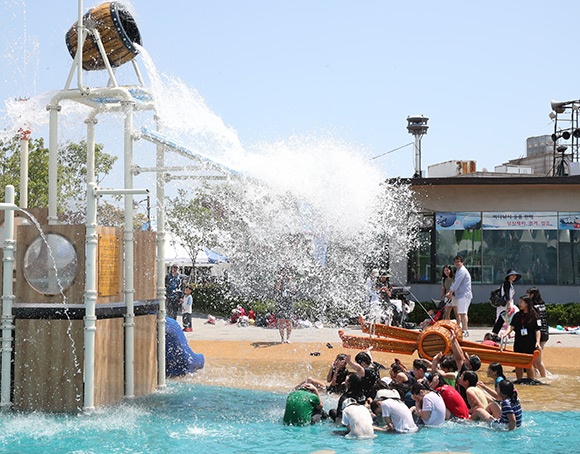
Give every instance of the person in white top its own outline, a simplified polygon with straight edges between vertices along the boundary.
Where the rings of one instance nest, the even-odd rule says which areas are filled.
[[[342,424],[347,427],[346,436],[350,438],[374,438],[373,422],[371,414],[365,405],[359,405],[355,399],[351,398],[346,398],[343,404]]]
[[[384,432],[394,431],[400,433],[413,433],[418,431],[418,428],[414,421],[411,411],[401,399],[398,391],[390,389],[378,390],[375,400],[371,404],[371,409],[376,416],[384,418],[385,426],[383,427],[374,426],[374,430]]]
[[[411,391],[412,397],[415,402],[414,412],[421,418],[425,426],[438,426],[445,423],[446,407],[443,398],[436,392],[432,390],[425,384],[418,382],[412,386]]]
[[[471,283],[471,276],[468,270],[463,266],[464,261],[463,257],[458,255],[454,259],[454,264],[456,268],[455,278],[446,296],[448,298],[452,300],[452,304],[455,308],[460,326],[463,332],[463,337],[468,337],[468,310],[471,303],[472,296]]]

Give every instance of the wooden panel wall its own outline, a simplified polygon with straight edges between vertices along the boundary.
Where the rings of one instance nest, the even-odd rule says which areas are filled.
[[[107,405],[113,404],[122,400],[124,396],[124,335],[123,318],[113,318],[107,319],[97,320],[96,325],[95,350],[95,393],[94,398],[96,407],[101,407]]]
[[[15,323],[14,366],[14,409],[24,411],[71,412],[83,408],[83,320],[39,320],[17,319]]]
[[[120,302],[124,300],[123,291],[124,273],[122,229],[115,227],[108,227],[98,226],[97,231],[98,231],[99,241],[108,242],[110,236],[115,237],[118,247],[118,255],[116,259],[116,263],[104,263],[103,260],[110,260],[111,256],[101,257],[98,253],[97,262],[97,270],[105,271],[102,276],[97,276],[97,304]],[[110,289],[111,279],[115,280],[117,284],[115,294],[110,294],[109,289]],[[115,272],[115,276],[111,275]],[[101,248],[102,242],[99,246]]]
[[[134,268],[135,301],[144,300],[156,299],[156,256],[157,258],[156,232],[148,231],[135,231]]]
[[[155,392],[157,385],[157,334],[156,322],[157,316],[154,314],[135,317],[135,360],[134,364],[135,372],[135,396],[143,396]]]
[[[26,251],[32,242],[41,236],[35,226],[20,226],[18,229],[18,245],[16,253],[16,261],[15,265],[17,279],[15,284],[14,291],[17,303],[62,303],[64,298],[61,294],[53,295],[45,295],[38,292],[29,285],[24,277],[24,258]],[[74,247],[77,257],[77,272],[71,286],[63,292],[65,296],[67,304],[81,304],[84,302],[85,272],[85,227],[72,225],[43,225],[42,228],[45,234],[51,233],[61,235],[68,239]]]

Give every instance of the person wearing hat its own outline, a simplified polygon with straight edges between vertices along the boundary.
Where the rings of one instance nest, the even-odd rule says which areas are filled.
[[[379,418],[383,418],[385,425],[380,427],[375,426],[373,430],[383,432],[394,431],[400,433],[413,433],[419,430],[413,419],[412,413],[408,406],[402,401],[399,392],[393,389],[382,389],[377,392],[375,399],[371,404],[371,411]]]
[[[517,309],[514,303],[515,289],[513,284],[521,279],[521,274],[511,268],[507,273],[504,281],[501,287],[501,294],[507,304],[496,308],[496,321],[492,331],[494,334],[498,335],[505,322],[509,322],[509,320],[517,310]]]
[[[347,430],[345,434],[350,438],[357,438],[361,439],[374,437],[373,420],[370,412],[365,405],[360,405],[355,398],[348,398],[344,400],[342,408],[343,408],[341,421],[342,425],[346,426]]]

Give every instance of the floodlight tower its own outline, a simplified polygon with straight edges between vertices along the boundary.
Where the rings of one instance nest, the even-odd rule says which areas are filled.
[[[551,108],[550,117],[554,123],[554,132],[551,136],[553,143],[553,161],[552,176],[564,176],[571,173],[570,167],[570,163],[576,163],[580,160],[580,125],[579,120],[580,100],[562,101],[551,101]],[[567,148],[571,151],[568,155],[570,162],[566,162],[566,152]],[[567,145],[561,142],[567,142],[570,141]]]
[[[408,123],[407,128],[409,133],[413,135],[415,139],[414,150],[415,148],[415,172],[413,176],[414,178],[418,178],[422,177],[421,162],[421,145],[422,137],[426,134],[429,127],[427,124],[429,118],[422,115],[416,115],[414,116],[408,116],[407,119]]]

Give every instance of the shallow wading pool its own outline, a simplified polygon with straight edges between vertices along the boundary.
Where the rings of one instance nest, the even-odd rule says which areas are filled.
[[[337,426],[327,422],[315,426],[289,427],[282,424],[286,394],[195,385],[188,383],[170,381],[166,391],[99,411],[92,415],[6,414],[0,416],[0,453],[178,453],[190,451],[198,454],[223,452],[240,453],[309,453],[321,450],[362,453],[377,453],[391,451],[406,452],[453,451],[481,453],[571,452],[580,444],[580,412],[538,412],[524,411],[524,426],[514,432],[498,432],[481,425],[448,423],[440,428],[428,428],[411,435],[379,434],[372,440],[351,440],[335,434]],[[329,400],[324,407],[330,409],[336,400]]]

